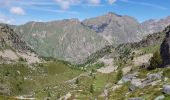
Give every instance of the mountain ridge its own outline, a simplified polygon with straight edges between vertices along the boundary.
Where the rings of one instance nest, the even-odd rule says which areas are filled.
[[[155,33],[163,30],[163,28],[167,26],[170,21],[168,16],[167,19],[166,19],[158,21],[154,21],[154,20],[141,23],[138,22],[135,18],[125,15],[119,15],[112,12],[97,17],[91,18],[81,21],[75,18],[70,19],[58,20],[47,22],[34,22],[36,21],[25,23],[27,24],[16,26],[12,26],[17,33],[30,45],[32,45],[35,50],[35,51],[39,53],[39,55],[49,57],[60,58],[58,59],[69,61],[76,64],[84,63],[86,58],[97,51],[105,47],[106,46],[111,45],[116,46],[123,43],[128,43],[140,41],[142,38],[149,34],[153,34],[151,32]],[[152,31],[148,31],[148,28],[150,24],[151,30]],[[147,28],[145,27],[148,26]]]

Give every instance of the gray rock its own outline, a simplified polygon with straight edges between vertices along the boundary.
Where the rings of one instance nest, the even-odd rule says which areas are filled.
[[[127,100],[144,100],[144,99],[140,97],[135,97],[137,98],[131,98]]]
[[[163,95],[157,97],[153,100],[162,100],[166,97]]]
[[[132,79],[131,81],[131,85],[129,87],[129,91],[135,91],[136,89],[141,87],[142,83],[141,79]]]
[[[147,77],[148,80],[153,80],[151,81],[157,80],[162,78],[162,77],[161,73],[156,73],[152,74],[149,74]]]
[[[9,86],[8,86],[4,84],[0,84],[0,93],[7,95],[10,95],[10,91],[11,93]]]
[[[129,91],[133,91],[132,92],[136,90],[138,88],[136,86],[132,85],[129,86]]]
[[[136,77],[138,73],[134,73],[132,74],[128,74],[122,77],[122,79],[117,83],[120,84],[126,83],[132,81],[132,79]]]
[[[163,93],[170,95],[170,85],[164,85],[163,88]]]

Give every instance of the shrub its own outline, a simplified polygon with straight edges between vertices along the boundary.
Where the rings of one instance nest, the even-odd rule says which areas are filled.
[[[90,85],[90,93],[92,93],[93,95],[94,91],[94,86],[92,85]]]
[[[122,70],[119,70],[116,76],[117,83],[123,76],[123,74]]]
[[[170,69],[165,69],[163,72],[163,76],[170,78]]]
[[[153,55],[153,56],[150,60],[150,66],[147,68],[150,70],[152,70],[156,68],[160,67],[160,66],[162,63],[162,61],[159,51],[156,51]]]
[[[104,67],[104,63],[102,61],[101,63],[97,63],[95,64],[96,68],[99,68]]]
[[[79,84],[79,79],[77,77],[75,84]]]
[[[25,62],[27,60],[21,57],[19,57],[19,61],[21,61]]]

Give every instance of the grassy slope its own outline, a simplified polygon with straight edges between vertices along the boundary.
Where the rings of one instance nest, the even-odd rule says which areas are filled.
[[[71,68],[67,65],[66,65],[61,62],[49,62],[45,64],[38,64],[31,68],[26,65],[22,64],[6,64],[0,65],[1,69],[0,72],[0,76],[1,84],[5,84],[12,90],[11,95],[16,96],[16,95],[33,94],[30,92],[34,92],[39,95],[39,92],[41,92],[41,90],[45,89],[51,86],[55,86],[59,85],[65,81],[73,78],[79,75],[82,71],[75,69]],[[46,90],[45,93],[46,95]]]

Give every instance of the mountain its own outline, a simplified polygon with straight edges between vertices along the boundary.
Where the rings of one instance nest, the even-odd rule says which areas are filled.
[[[32,48],[23,40],[21,38],[18,34],[13,31],[13,29],[11,29],[8,25],[4,24],[0,24],[0,57],[1,55],[0,60],[1,58],[0,63],[1,63],[14,61],[15,62],[19,60],[26,61],[29,63],[39,62],[39,58],[37,56],[34,52]]]
[[[91,29],[95,31],[97,33],[102,36],[112,44],[118,44],[122,43],[133,42],[138,40],[141,39],[139,31],[141,30],[140,28],[140,24],[137,20],[132,17],[128,16],[124,16],[115,14],[115,13],[110,12],[105,15],[93,18],[87,19],[82,22],[85,26],[87,26]]]
[[[170,16],[167,17],[163,19],[156,20],[152,19],[146,21],[142,23],[141,24],[141,28],[142,26],[143,33],[147,35],[148,34],[160,32],[164,30],[169,24],[170,26]]]
[[[29,22],[23,25],[17,26],[12,26],[18,35],[22,37],[28,44],[32,46],[37,53],[41,56],[58,58],[59,59],[63,60],[68,61],[75,64],[85,63],[87,58],[92,54],[105,47],[108,45],[111,45],[116,46],[123,43],[126,43],[139,41],[144,37],[149,34],[156,33],[162,31],[169,23],[170,25],[170,17],[164,18],[166,19],[156,20],[151,20],[140,23],[134,18],[126,15],[119,15],[111,12],[107,13],[107,14],[93,18],[87,19],[81,22],[77,19],[68,19],[56,21],[46,22]]]
[[[52,57],[71,62],[72,63],[76,64],[80,63],[84,63],[85,58],[86,58],[91,54],[101,49],[107,45],[107,41],[92,30],[91,30],[87,27],[83,25],[76,19],[68,19],[70,20],[66,20],[47,22],[30,22],[23,25],[17,26],[14,28],[15,30],[26,42],[32,46],[39,55],[47,57]]]
[[[112,44],[118,44],[130,42],[135,42],[141,40],[141,39],[149,34],[160,32],[164,30],[169,24],[170,26],[170,16],[163,19],[155,20],[153,19],[145,21],[141,23],[138,22],[135,18],[125,15],[124,16],[120,15],[110,12],[104,15],[93,18],[91,18],[87,19],[82,22],[85,26],[87,26],[91,29],[95,31],[97,33],[102,36]]]

